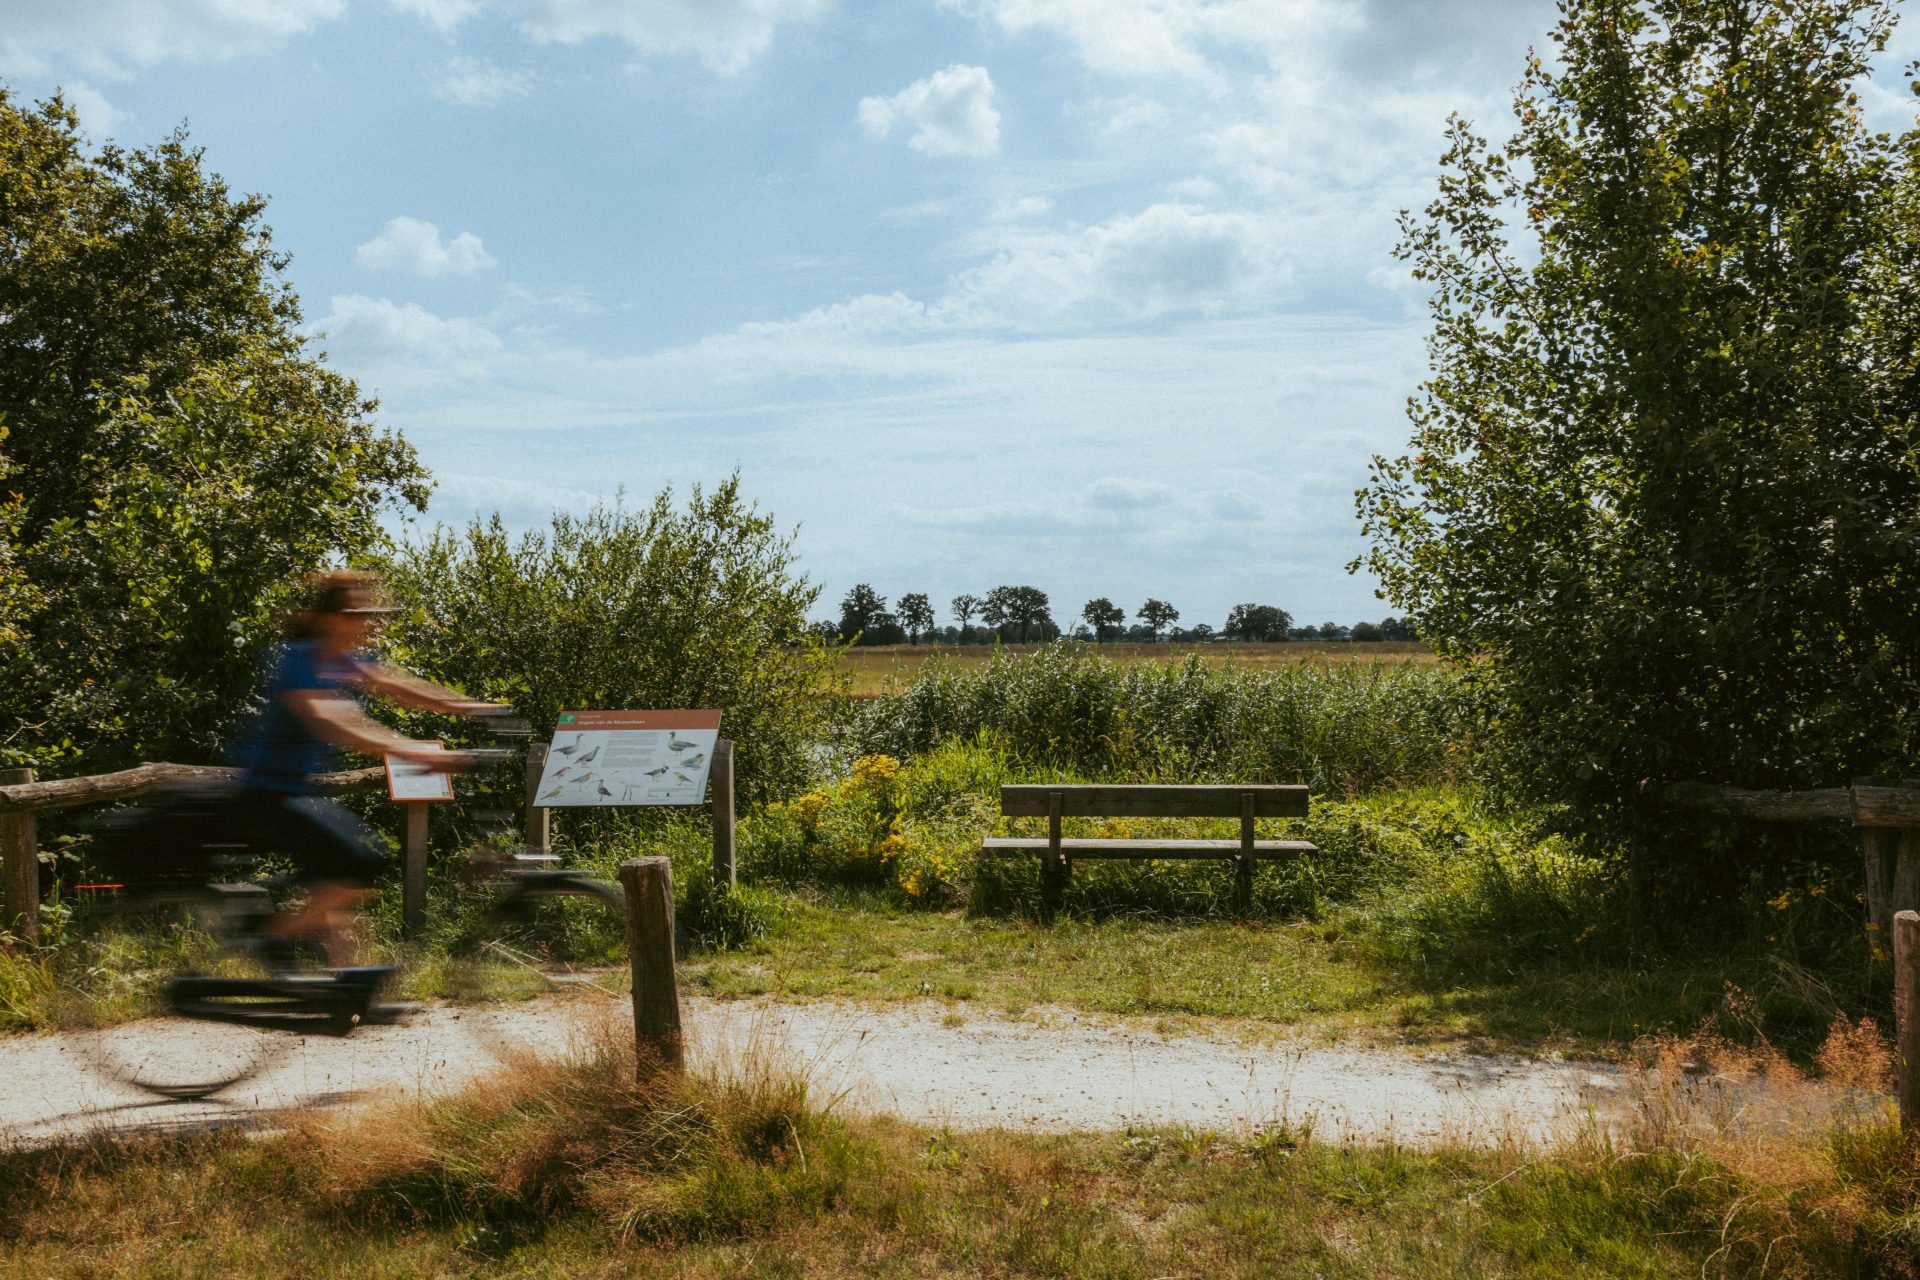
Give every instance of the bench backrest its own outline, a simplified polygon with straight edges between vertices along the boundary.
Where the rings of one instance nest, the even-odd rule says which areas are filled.
[[[1217,784],[1192,785],[1014,784],[1001,787],[1001,811],[1004,816],[1048,816],[1051,796],[1059,795],[1061,816],[1084,817],[1236,817],[1244,814],[1245,797],[1252,797],[1253,817],[1305,817],[1308,812],[1308,787],[1301,785],[1251,785]]]

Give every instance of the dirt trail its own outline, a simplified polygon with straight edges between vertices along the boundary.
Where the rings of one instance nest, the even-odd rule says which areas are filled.
[[[1022,1022],[942,1004],[876,1005],[690,1001],[685,1010],[692,1065],[720,1066],[739,1054],[772,1053],[806,1075],[817,1100],[959,1128],[1001,1127],[1053,1131],[1172,1124],[1234,1132],[1311,1119],[1318,1138],[1494,1141],[1562,1132],[1590,1109],[1605,1115],[1624,1084],[1620,1070],[1604,1063],[1455,1053],[1424,1054],[1287,1042],[1251,1044],[1212,1034],[1163,1035],[1141,1025],[1088,1020],[1063,1011]],[[347,1039],[280,1037],[286,1050],[269,1069],[205,1103],[162,1103],[98,1070],[102,1042],[74,1033],[0,1040],[0,1140],[43,1142],[106,1128],[156,1128],[270,1119],[285,1109],[343,1104],[379,1093],[431,1094],[450,1090],[498,1066],[491,1048],[506,1040],[560,1054],[602,1034],[625,1008],[576,1004],[500,1011],[435,1010],[404,1026],[363,1028]],[[113,1041],[192,1055],[216,1029],[158,1020],[115,1031]]]

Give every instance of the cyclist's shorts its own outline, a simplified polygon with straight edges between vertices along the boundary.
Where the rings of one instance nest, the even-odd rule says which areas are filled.
[[[249,844],[256,852],[283,856],[294,862],[303,879],[333,880],[370,887],[385,862],[378,836],[352,813],[326,797],[245,790],[235,799],[235,809]]]

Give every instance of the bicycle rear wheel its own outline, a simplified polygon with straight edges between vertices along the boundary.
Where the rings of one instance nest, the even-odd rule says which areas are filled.
[[[95,1073],[158,1099],[176,1101],[211,1099],[269,1071],[297,1044],[297,1037],[279,1029],[180,1016],[97,1028],[79,1036],[78,1051]],[[160,895],[150,895],[114,912],[124,929],[169,937],[193,957],[166,980],[168,1004],[191,1001],[193,983],[210,981],[261,984],[257,1001],[243,996],[229,1003],[238,1012],[286,1005],[286,996],[265,990],[275,971],[237,941],[273,909],[264,887],[247,884],[205,884]]]

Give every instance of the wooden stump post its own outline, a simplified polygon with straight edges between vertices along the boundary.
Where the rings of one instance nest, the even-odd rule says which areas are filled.
[[[424,927],[429,833],[429,804],[414,802],[401,804],[404,815],[402,908],[404,932],[410,936],[418,933]]]
[[[0,811],[0,879],[4,880],[3,892],[0,896],[0,929],[27,943],[36,942],[38,933],[38,858],[36,813],[32,810]],[[30,768],[0,769],[0,786],[34,782],[34,771]]]
[[[532,743],[529,748],[526,768],[524,842],[529,853],[546,853],[550,851],[550,809],[537,805],[539,784],[549,750],[549,743]]]
[[[675,971],[673,901],[669,859],[659,856],[622,861],[618,875],[625,894],[626,928],[632,974],[632,996],[638,1076],[643,1080],[661,1070],[679,1072],[684,1069],[683,1041]]]
[[[1920,911],[1902,910],[1895,915],[1893,923],[1893,950],[1895,969],[1896,1090],[1902,1126],[1910,1131],[1920,1127]]]
[[[715,744],[710,773],[713,854],[712,873],[715,883],[731,888],[737,885],[735,827],[733,745],[729,739],[718,739]]]

